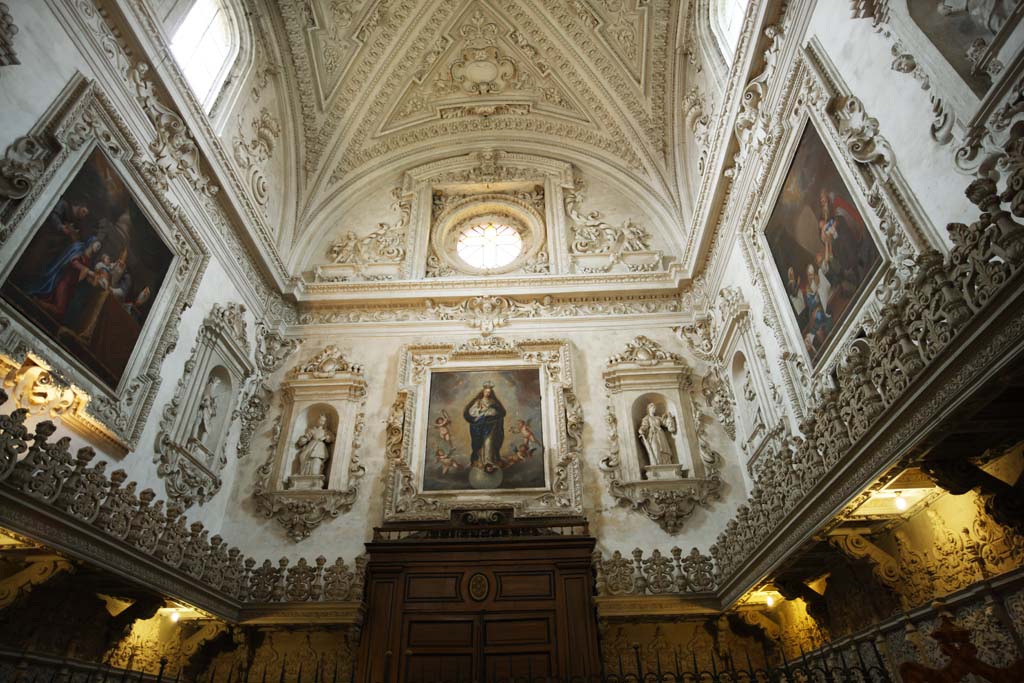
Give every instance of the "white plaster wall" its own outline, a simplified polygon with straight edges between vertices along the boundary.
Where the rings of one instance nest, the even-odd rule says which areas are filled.
[[[5,0],[18,30],[14,40],[14,47],[21,64],[0,68],[0,149],[5,148],[18,137],[27,134],[78,70],[90,77],[92,73],[44,0]]]
[[[327,343],[337,344],[351,361],[365,365],[368,388],[366,403],[366,425],[358,457],[366,469],[353,510],[318,527],[309,538],[297,544],[290,541],[276,520],[261,518],[252,497],[257,468],[270,456],[269,432],[280,407],[275,405],[253,442],[253,453],[243,462],[233,490],[220,494],[227,502],[222,534],[228,542],[239,543],[255,557],[313,557],[322,553],[349,559],[362,553],[374,527],[382,522],[384,483],[382,477],[385,460],[385,419],[397,393],[399,353],[402,345],[438,341],[463,341],[473,336],[456,327],[451,334],[424,334],[411,325],[389,332],[351,332],[314,337],[315,330],[305,329],[298,333],[306,340],[289,367],[319,351]],[[666,533],[642,513],[618,507],[607,492],[607,480],[599,468],[600,460],[607,456],[609,444],[604,418],[606,399],[602,376],[607,357],[623,351],[627,342],[643,333],[673,352],[687,353],[670,328],[672,323],[664,318],[658,321],[637,319],[587,326],[564,321],[537,322],[530,325],[515,323],[494,333],[506,339],[560,337],[572,341],[577,396],[581,402],[585,418],[583,476],[585,507],[592,531],[604,551],[660,548],[664,553],[676,544],[688,552],[694,545],[705,552],[746,493],[733,445],[721,427],[714,423],[708,430],[711,443],[723,456],[724,499],[707,510],[698,510],[687,522],[683,531],[675,536]]]
[[[912,76],[892,70],[891,40],[874,31],[869,19],[851,20],[849,2],[830,1],[817,3],[802,44],[813,38],[817,38],[855,96],[861,99],[867,114],[878,119],[881,133],[889,142],[895,154],[895,161],[929,217],[944,236],[946,223],[955,221],[968,223],[977,218],[977,209],[970,204],[963,193],[969,179],[956,171],[953,164],[954,144],[940,145],[930,137],[932,115],[929,95]]]

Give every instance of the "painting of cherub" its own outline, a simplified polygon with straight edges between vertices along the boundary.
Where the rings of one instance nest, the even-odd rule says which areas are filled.
[[[107,158],[98,148],[92,153],[38,227],[2,285],[2,296],[19,312],[113,390],[119,384],[174,257]]]
[[[474,489],[509,489],[542,488],[545,484],[542,405],[539,369],[437,371],[431,374],[428,409],[428,430],[423,479],[423,491]]]

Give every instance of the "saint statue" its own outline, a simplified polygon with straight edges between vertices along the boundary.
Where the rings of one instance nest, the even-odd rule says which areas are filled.
[[[323,475],[325,462],[329,459],[330,452],[329,445],[334,441],[334,434],[327,427],[327,414],[321,414],[315,425],[308,428],[295,444],[299,451],[296,457],[299,467],[299,474],[303,476],[316,476]]]
[[[470,461],[472,466],[491,471],[501,463],[500,452],[504,439],[504,421],[506,410],[494,393],[492,383],[486,382],[478,394],[464,409],[463,417],[469,423],[472,451]]]
[[[221,380],[215,376],[210,376],[202,394],[189,439],[204,445],[205,440],[212,432],[217,414],[217,398],[216,393]]]
[[[668,434],[675,434],[677,430],[677,425],[675,417],[669,414],[662,416],[657,415],[657,408],[654,402],[647,404],[647,412],[640,422],[638,433],[642,443],[648,455],[649,462],[653,466],[673,464],[673,457],[672,448]]]

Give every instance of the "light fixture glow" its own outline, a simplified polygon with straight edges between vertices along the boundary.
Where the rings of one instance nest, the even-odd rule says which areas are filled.
[[[170,616],[170,620],[174,623],[178,622],[180,618],[180,613],[176,610],[171,612]]]
[[[905,511],[908,507],[908,503],[907,499],[903,497],[902,493],[898,493],[894,501],[896,508],[901,512]]]
[[[770,608],[774,607],[775,603],[775,598],[770,594],[766,596],[766,603],[769,608]]]

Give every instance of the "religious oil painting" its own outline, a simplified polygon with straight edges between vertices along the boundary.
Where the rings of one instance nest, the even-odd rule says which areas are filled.
[[[430,383],[423,491],[472,490],[505,490],[541,488],[545,485],[544,438],[542,427],[542,399],[539,369],[520,369],[441,371],[432,373]]]
[[[808,123],[800,141],[775,206],[765,229],[765,235],[774,262],[782,281],[804,345],[812,361],[816,363],[837,328],[852,307],[881,261],[880,254],[850,192],[813,125]]]
[[[2,287],[3,297],[29,320],[112,389],[117,388],[174,256],[163,242],[108,159],[97,149],[91,154],[50,212],[46,215]]]

